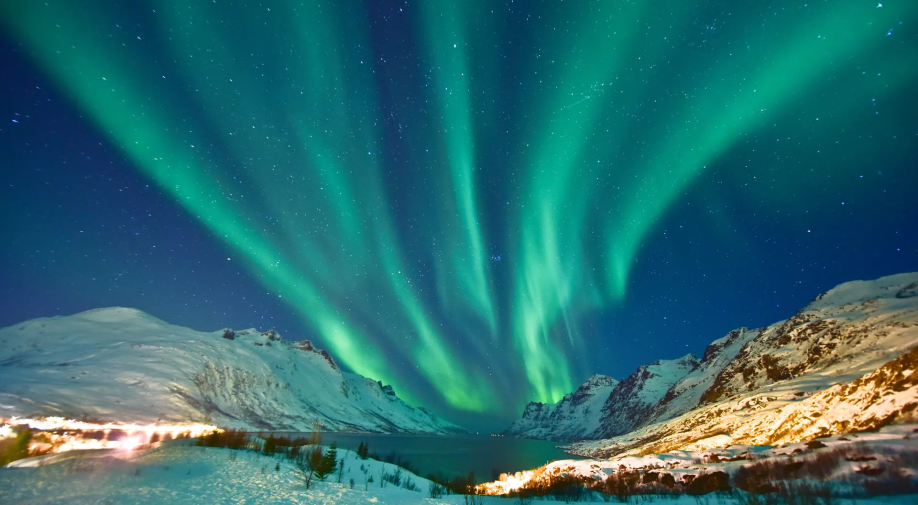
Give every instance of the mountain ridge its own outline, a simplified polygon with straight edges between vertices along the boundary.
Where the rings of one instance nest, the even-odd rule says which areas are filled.
[[[224,427],[266,431],[271,430],[309,431],[317,420],[328,430],[394,433],[450,433],[466,431],[424,409],[413,407],[399,399],[391,385],[341,370],[331,354],[314,346],[309,340],[287,341],[275,330],[260,331],[253,329],[237,331],[227,328],[212,332],[202,332],[171,324],[134,308],[108,307],[72,315],[33,319],[0,330],[0,417],[58,416],[128,422],[204,422]]]
[[[871,392],[876,398],[895,397],[900,404],[881,403],[887,408],[915,409],[918,405],[918,389],[906,394],[891,388],[907,388],[908,372],[901,372],[897,383],[886,375],[886,382],[870,377],[886,367],[901,369],[902,364],[892,365],[898,358],[911,365],[916,361],[906,357],[918,347],[918,273],[904,273],[867,281],[850,281],[821,294],[790,318],[762,328],[738,328],[708,345],[702,358],[676,380],[650,407],[635,386],[654,364],[642,366],[615,387],[603,405],[601,419],[554,419],[562,425],[597,424],[596,430],[573,438],[568,431],[543,423],[538,430],[519,430],[526,424],[516,421],[505,433],[518,436],[575,442],[567,448],[573,453],[588,456],[609,456],[628,451],[665,451],[714,442],[703,442],[708,434],[719,433],[734,443],[768,443],[769,435],[763,430],[772,423],[767,416],[784,415],[794,419],[790,432],[812,436],[872,425],[869,420],[823,426],[818,418],[860,418],[854,413],[838,409],[871,409],[861,395],[857,401],[845,399],[855,390],[879,388]],[[828,411],[810,408],[815,397]],[[832,400],[830,391],[846,395]],[[885,419],[897,418],[890,411]]]

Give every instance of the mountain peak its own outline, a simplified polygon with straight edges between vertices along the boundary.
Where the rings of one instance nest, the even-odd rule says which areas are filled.
[[[918,271],[887,276],[874,280],[860,280],[843,283],[819,295],[800,312],[805,312],[835,307],[860,304],[872,299],[891,298],[907,298],[915,295],[918,285]]]
[[[613,386],[619,382],[610,376],[599,374],[593,374],[582,384],[578,390],[585,389],[583,388],[591,389],[596,387],[607,386]]]
[[[700,360],[693,353],[689,353],[681,357],[673,359],[661,359],[654,362],[649,365],[644,365],[647,366],[670,367],[677,366],[675,367],[695,364]]]

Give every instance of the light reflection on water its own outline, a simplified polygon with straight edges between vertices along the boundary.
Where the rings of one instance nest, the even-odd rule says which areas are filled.
[[[534,468],[559,459],[581,459],[565,453],[556,447],[559,443],[547,441],[475,435],[395,435],[340,433],[322,432],[322,445],[329,445],[334,442],[341,448],[356,451],[360,442],[367,442],[370,455],[376,455],[383,459],[392,454],[410,462],[411,466],[422,477],[439,472],[450,478],[474,472],[477,483],[495,480],[499,473],[515,472]],[[293,432],[272,432],[275,437],[300,438],[309,439],[311,433]]]

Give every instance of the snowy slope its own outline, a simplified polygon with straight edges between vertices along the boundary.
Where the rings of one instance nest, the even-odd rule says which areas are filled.
[[[819,296],[791,318],[760,329],[740,328],[711,343],[700,361],[690,357],[643,366],[613,389],[599,420],[565,418],[561,424],[549,416],[535,428],[524,429],[529,407],[522,420],[513,424],[513,435],[560,440],[574,440],[562,426],[598,423],[599,427],[583,438],[612,440],[575,444],[571,449],[582,455],[614,454],[658,443],[677,450],[694,443],[710,444],[715,439],[699,442],[714,433],[751,443],[768,443],[784,439],[777,433],[787,430],[794,433],[787,441],[819,433],[836,433],[872,423],[864,417],[847,428],[837,423],[823,430],[807,420],[822,416],[825,421],[835,416],[850,417],[852,405],[868,410],[893,408],[884,400],[895,397],[898,406],[909,405],[915,394],[900,383],[872,380],[868,376],[918,345],[918,272],[885,277],[874,281],[856,281],[843,284]],[[840,392],[842,388],[853,388],[866,397],[850,398]],[[794,421],[761,418],[774,410]],[[870,388],[856,381],[872,381]],[[790,428],[778,428],[783,421]]]
[[[373,503],[400,505],[462,503],[462,499],[431,500],[427,498],[430,482],[390,464],[370,459],[362,460],[352,451],[337,449],[338,460],[344,462],[341,483],[334,474],[322,482],[315,479],[308,490],[301,471],[289,460],[283,457],[230,449],[183,446],[172,443],[154,449],[130,452],[116,451],[76,451],[55,455],[56,463],[28,466],[31,460],[23,460],[15,468],[0,468],[0,486],[3,504],[97,504],[101,503],[142,504],[278,503],[287,504],[332,504],[351,505]],[[401,472],[403,484],[409,481],[419,489],[411,490],[382,481],[381,474]]]
[[[612,391],[603,408],[599,426],[595,431],[591,433],[590,438],[600,438],[626,433],[643,424],[653,412],[655,407],[673,385],[684,377],[698,365],[698,358],[689,354],[674,360],[660,360],[649,365],[642,365]]]
[[[567,395],[556,404],[545,404],[538,402],[529,402],[522,417],[505,430],[503,434],[528,438],[567,440],[579,440],[598,429],[602,408],[618,381],[608,376],[596,374],[592,376],[574,392]]]
[[[693,409],[673,418],[661,416],[631,432],[603,440],[575,444],[568,449],[577,454],[603,456],[676,450],[696,450],[733,444],[757,445],[795,442],[823,435],[873,429],[891,422],[904,422],[912,420],[918,407],[918,375],[914,374],[918,366],[918,272],[885,277],[874,281],[859,281],[843,284],[823,294],[791,318],[762,329],[738,331],[734,338],[743,339],[754,334],[712,380],[710,370],[705,375],[710,384]],[[691,403],[698,394],[696,390],[685,403]],[[657,410],[666,413],[664,402]],[[680,395],[675,390],[671,404]]]
[[[690,354],[678,359],[658,361],[649,365],[643,365],[621,382],[603,375],[594,375],[575,392],[567,395],[558,404],[550,405],[534,402],[527,405],[522,417],[505,430],[503,434],[527,438],[567,441],[601,437],[624,433],[639,425],[653,413],[653,409],[674,384],[695,368],[698,362],[697,358]]]
[[[821,481],[831,483],[839,496],[854,493],[864,493],[862,486],[871,480],[888,478],[897,468],[913,476],[918,468],[918,441],[912,436],[918,428],[913,423],[886,427],[876,432],[830,436],[819,439],[819,444],[795,443],[779,446],[733,445],[717,449],[677,450],[664,453],[650,453],[637,456],[622,456],[610,459],[557,460],[537,469],[501,475],[500,480],[480,485],[478,490],[491,494],[505,494],[527,483],[544,482],[559,475],[572,476],[581,479],[600,481],[621,470],[672,475],[675,482],[686,482],[688,477],[705,473],[724,472],[734,477],[740,468],[752,464],[771,464],[781,468],[791,463],[819,466],[822,471],[818,480],[811,473],[797,476],[792,473],[784,474],[788,480],[805,479],[812,483]],[[903,494],[890,502],[895,503],[916,503],[915,494]],[[653,494],[653,480],[643,480],[645,493]],[[906,493],[908,491],[887,488],[884,494]],[[740,496],[733,495],[741,503],[749,503]],[[854,502],[854,495],[843,500]],[[737,485],[736,479],[731,478],[731,485]]]
[[[649,415],[648,421],[653,422],[667,420],[692,410],[698,403],[705,392],[709,389],[720,372],[734,359],[739,351],[751,340],[760,334],[760,330],[741,329],[731,331],[728,335],[711,343],[707,348],[701,360],[693,370],[671,387]]]
[[[821,295],[791,318],[764,328],[758,336],[746,345],[715,379],[714,383],[701,399],[703,403],[714,402],[721,398],[759,389],[770,384],[797,378],[804,374],[831,369],[836,383],[851,381],[891,360],[918,343],[913,330],[906,332],[915,321],[918,299],[913,294],[918,284],[918,274],[911,273],[886,277],[873,281],[856,281],[843,284]]]
[[[314,348],[309,341],[287,342],[271,329],[263,333],[254,330],[201,332],[167,323],[133,308],[103,308],[65,317],[42,318],[0,329],[0,417],[57,416],[128,422],[200,422],[227,427],[267,430],[307,430],[315,420],[324,424],[326,430],[413,433],[443,433],[463,430],[423,409],[411,407],[396,396],[392,388],[361,376],[341,371],[328,353]]]

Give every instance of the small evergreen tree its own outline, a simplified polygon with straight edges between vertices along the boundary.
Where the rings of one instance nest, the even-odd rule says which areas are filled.
[[[277,443],[275,438],[272,433],[265,441],[263,448],[264,453],[270,455],[276,453]]]
[[[368,455],[368,446],[366,442],[361,442],[357,450],[357,454],[360,458],[364,460],[367,459]]]
[[[310,488],[313,475],[318,474],[324,460],[324,455],[321,447],[317,447],[303,454],[298,454],[296,461],[297,465],[303,473],[303,474],[306,479],[306,486],[308,490]]]
[[[337,466],[337,454],[336,445],[333,443],[323,456],[315,472],[317,477],[323,482],[329,475],[334,472]]]

